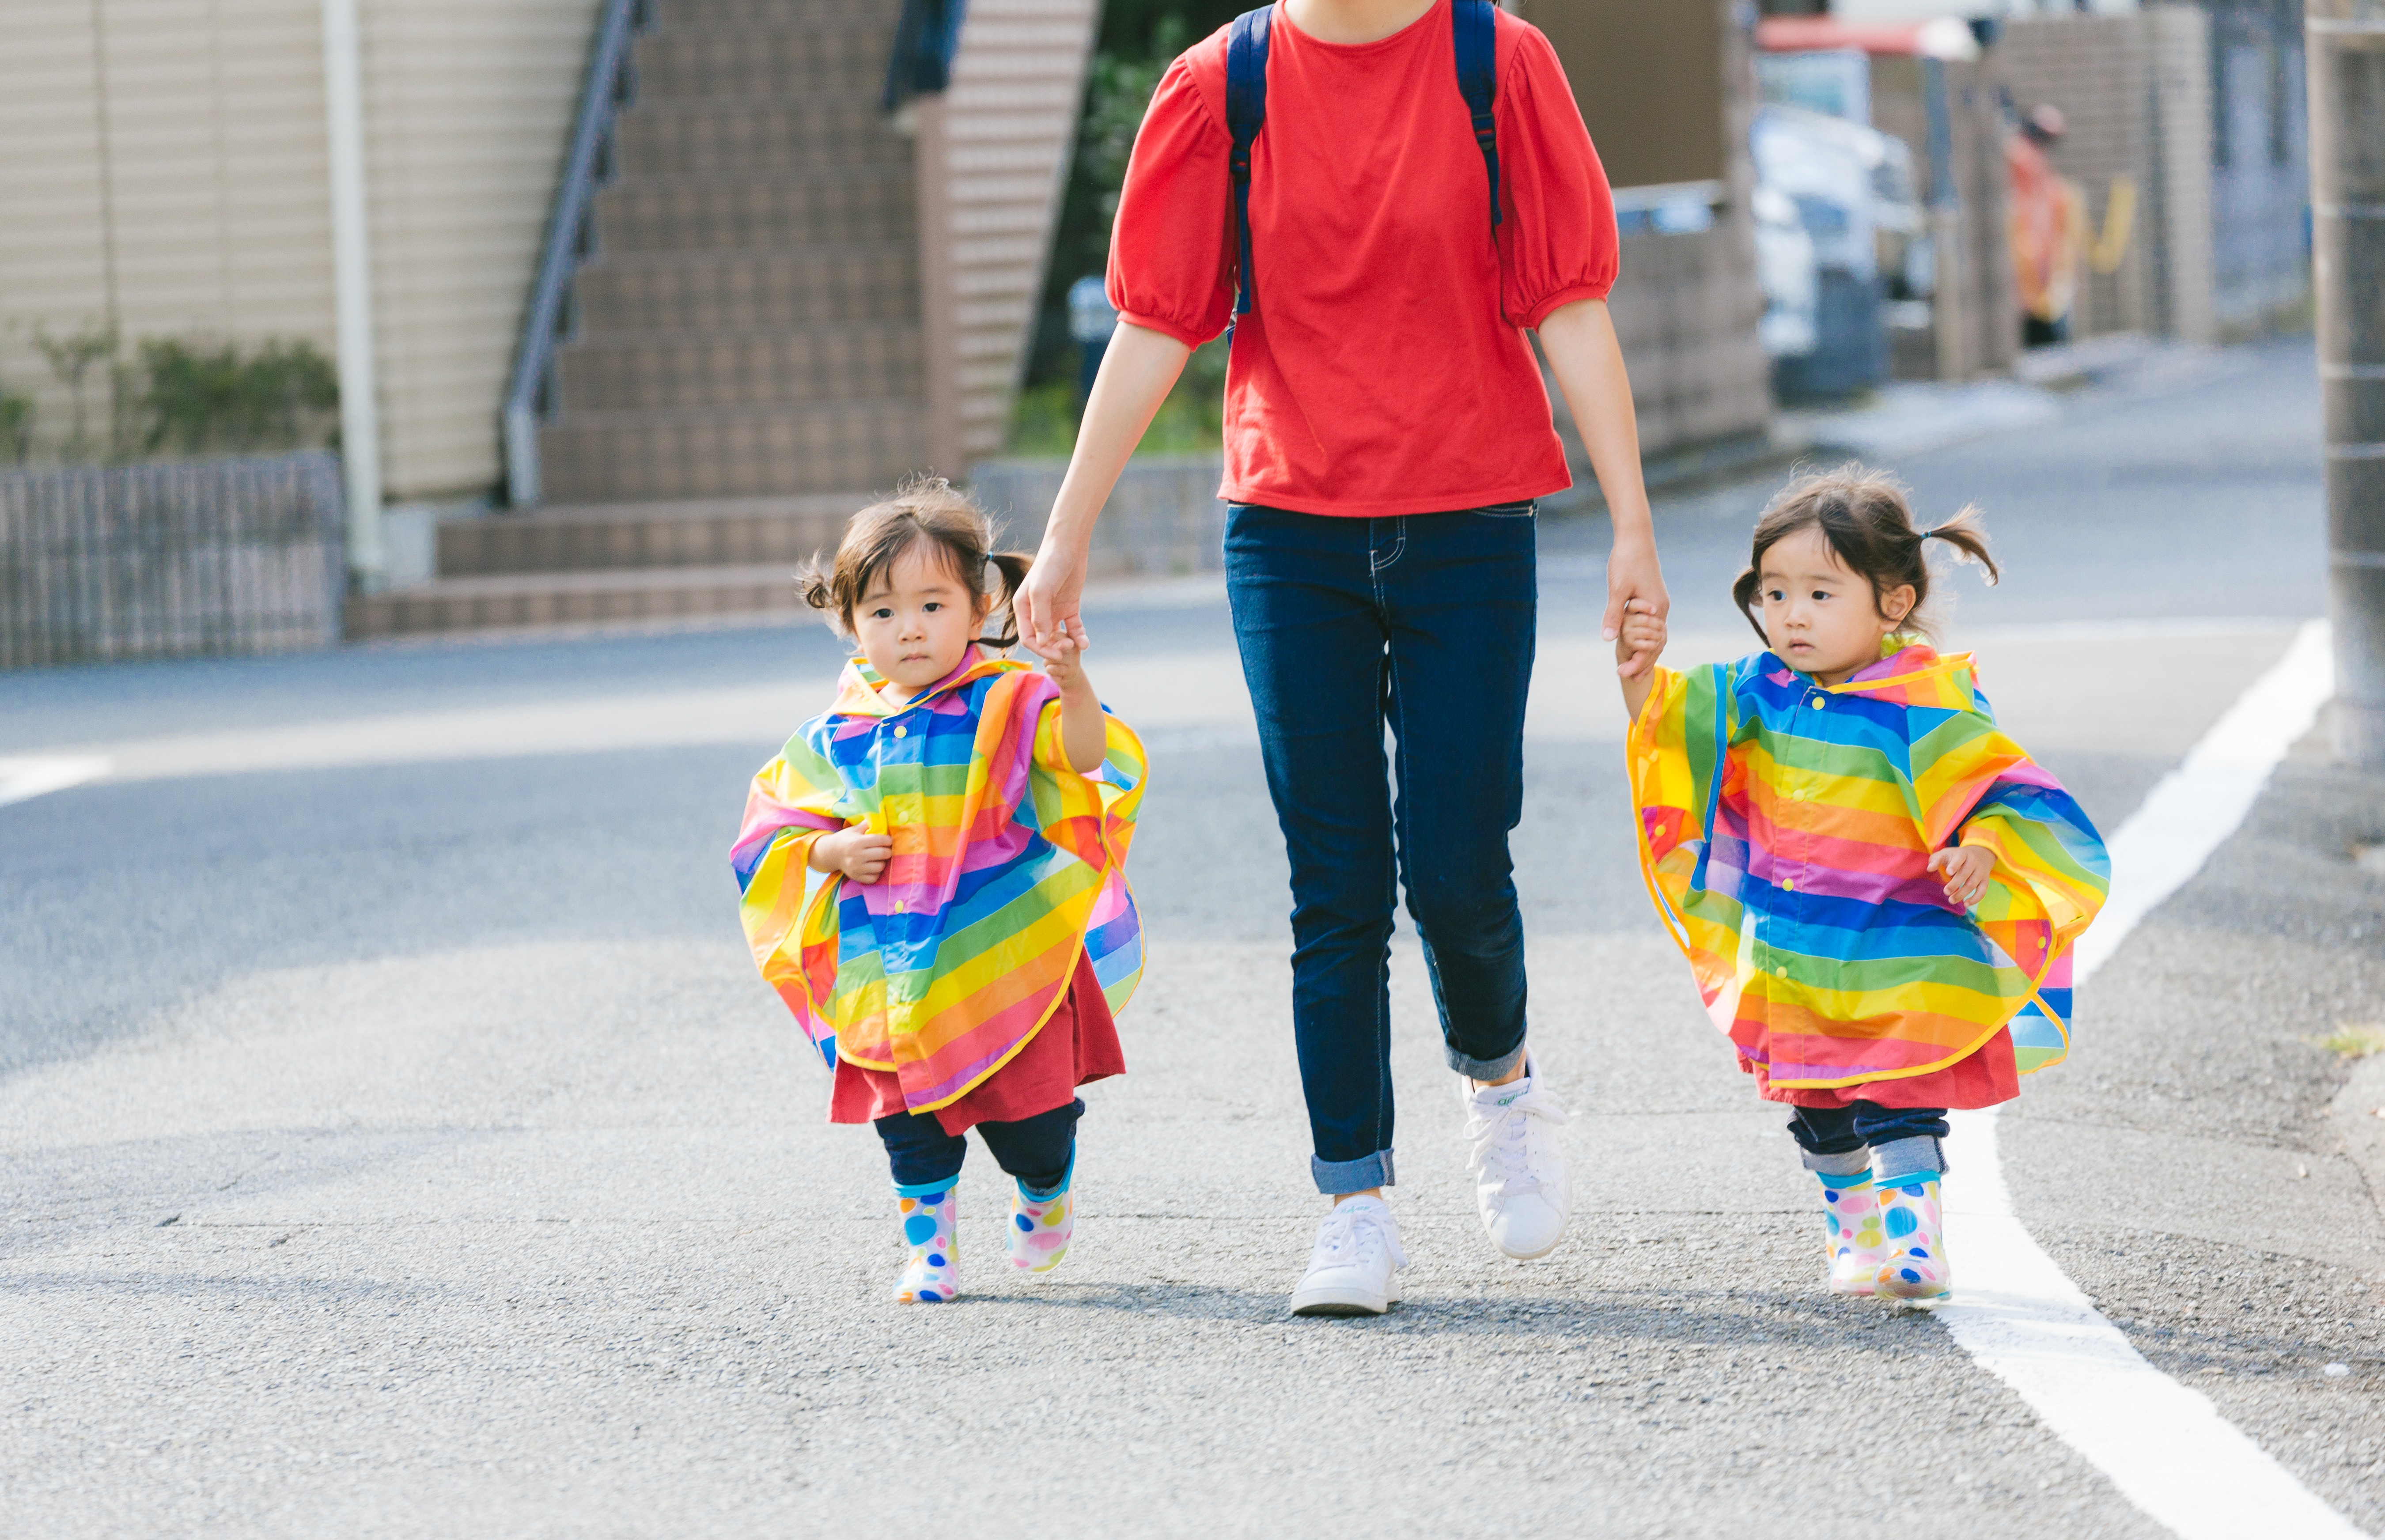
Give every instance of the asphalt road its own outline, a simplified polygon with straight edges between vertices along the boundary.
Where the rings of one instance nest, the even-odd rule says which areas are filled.
[[[0,808],[0,1505],[11,1534],[777,1534],[912,1522],[947,1533],[1499,1533],[1551,1521],[1599,1534],[2161,1534],[1927,1315],[1825,1296],[1807,1178],[1714,1034],[1639,888],[1618,766],[1621,712],[1597,653],[1603,528],[1586,519],[1543,525],[1542,629],[1519,854],[1540,1055],[1575,1108],[1576,1229],[1544,1262],[1507,1263],[1482,1243],[1461,1173],[1460,1121],[1412,945],[1395,962],[1407,1303],[1380,1321],[1292,1321],[1282,1308],[1317,1215],[1290,1044],[1284,869],[1216,584],[1195,580],[1116,595],[1095,615],[1093,675],[1155,750],[1134,875],[1153,936],[1149,980],[1123,1023],[1131,1073],[1087,1092],[1078,1246],[1046,1280],[995,1273],[1002,1188],[981,1150],[962,1183],[964,1302],[930,1312],[885,1301],[897,1257],[875,1141],[819,1121],[826,1086],[743,955],[724,856],[750,771],[824,695],[838,650],[808,627],[356,649],[314,657],[0,675],[0,756],[105,746],[131,774]],[[2141,927],[2084,995],[2073,1061],[2029,1083],[2002,1136],[2020,1217],[2129,1336],[2365,1528],[2385,1527],[2385,1224],[2334,1103],[2351,1070],[2310,1037],[2385,1018],[2385,883],[2351,858],[2385,836],[2385,783],[2334,768],[2307,743],[2204,873]],[[1952,621],[2007,722],[2112,828],[2323,605],[2316,391],[2304,348],[2236,354],[2194,378],[2082,393],[2057,424],[1906,458],[1925,516],[1979,500],[2008,565],[2002,588],[1960,576]],[[1660,515],[1680,660],[1746,650],[1725,595],[1767,484],[1668,497]]]

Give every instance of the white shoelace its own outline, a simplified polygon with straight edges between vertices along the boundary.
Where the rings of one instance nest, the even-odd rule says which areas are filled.
[[[1348,1209],[1338,1208],[1330,1213],[1319,1231],[1312,1257],[1310,1269],[1368,1261],[1370,1247],[1387,1250],[1394,1269],[1406,1266],[1408,1259],[1379,1211],[1370,1208]]]
[[[1510,1196],[1542,1191],[1546,1179],[1530,1164],[1529,1141],[1530,1119],[1538,1118],[1551,1124],[1563,1124],[1568,1116],[1554,1096],[1538,1084],[1504,1104],[1487,1102],[1479,1095],[1468,1098],[1466,1136],[1470,1143],[1472,1165],[1480,1175],[1498,1178],[1497,1196]]]

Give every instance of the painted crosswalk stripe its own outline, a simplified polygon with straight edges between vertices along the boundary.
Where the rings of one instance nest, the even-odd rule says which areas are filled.
[[[21,801],[105,777],[112,769],[111,757],[102,755],[0,757],[0,806]]]

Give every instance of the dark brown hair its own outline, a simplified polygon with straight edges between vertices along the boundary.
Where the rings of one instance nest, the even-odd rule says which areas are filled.
[[[1772,644],[1760,620],[1760,572],[1767,551],[1780,540],[1807,529],[1819,529],[1841,564],[1870,583],[1877,614],[1882,595],[1909,583],[1916,595],[1912,607],[1899,623],[1926,633],[1934,622],[1922,612],[1929,595],[1930,574],[1926,558],[1926,541],[1942,539],[1955,549],[1958,560],[1975,560],[1985,569],[1985,581],[1992,586],[2001,575],[1979,526],[1979,511],[1971,505],[1929,531],[1915,530],[1904,487],[1888,474],[1851,462],[1832,471],[1802,475],[1773,499],[1756,522],[1749,565],[1734,582],[1733,600],[1768,647]]]
[[[854,614],[872,586],[907,552],[922,542],[931,543],[954,576],[973,595],[993,599],[987,615],[1008,610],[1032,560],[1024,553],[993,551],[994,526],[972,500],[941,478],[916,477],[905,482],[891,497],[864,508],[852,517],[832,559],[808,561],[797,573],[800,595],[810,607],[825,612],[832,623],[848,635],[854,632]],[[987,645],[1002,649],[1017,645],[1016,631],[980,638]],[[989,568],[998,584],[998,594],[988,588]]]

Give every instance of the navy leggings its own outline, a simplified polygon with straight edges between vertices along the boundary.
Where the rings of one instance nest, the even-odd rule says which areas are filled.
[[[1078,1097],[1065,1105],[1023,1120],[1009,1122],[985,1121],[974,1125],[1001,1169],[1035,1192],[1049,1193],[1066,1182],[1073,1154],[1074,1128],[1086,1105]],[[894,1183],[904,1189],[948,1186],[962,1169],[968,1146],[963,1136],[946,1133],[933,1113],[894,1115],[875,1120],[875,1126],[888,1152]]]
[[[1945,1139],[1951,1131],[1943,1108],[1893,1108],[1859,1099],[1843,1108],[1794,1108],[1788,1130],[1803,1149],[1817,1155],[1839,1155],[1913,1138]]]

